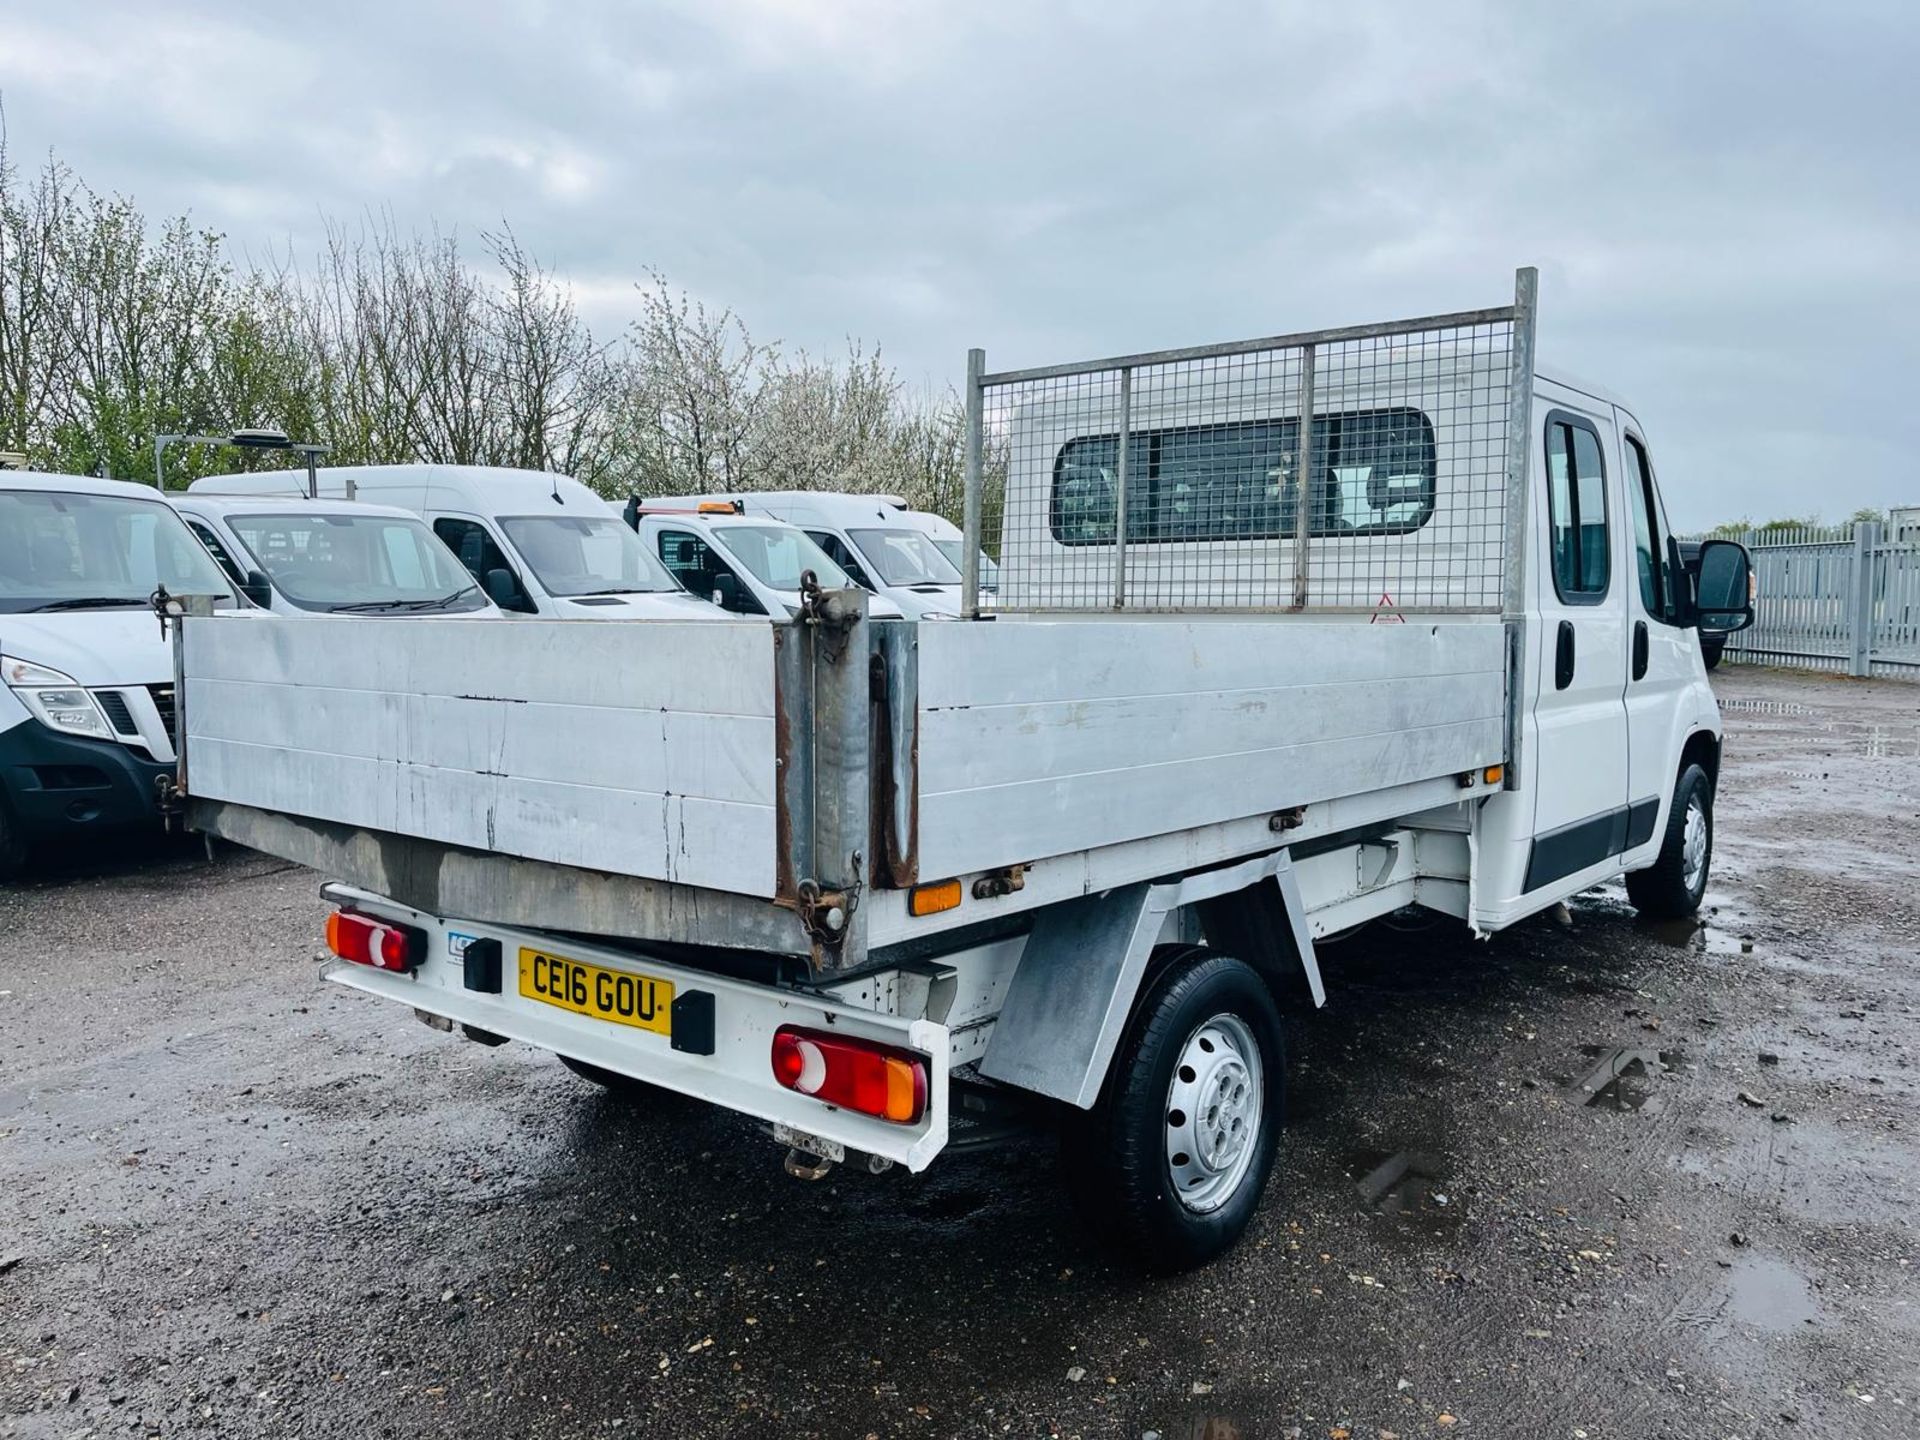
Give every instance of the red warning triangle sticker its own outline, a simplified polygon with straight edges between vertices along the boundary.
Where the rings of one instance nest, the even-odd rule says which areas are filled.
[[[1369,624],[1389,623],[1402,624],[1406,623],[1403,615],[1399,613],[1396,603],[1390,593],[1383,590],[1381,597],[1370,620]]]

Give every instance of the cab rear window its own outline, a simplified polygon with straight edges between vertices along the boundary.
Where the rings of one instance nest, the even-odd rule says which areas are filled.
[[[1298,421],[1269,419],[1200,426],[1133,431],[1128,438],[1128,544],[1288,538],[1297,533]],[[1429,522],[1435,506],[1437,463],[1433,424],[1423,412],[1409,406],[1314,416],[1309,531],[1315,537],[1411,533]],[[1050,525],[1054,538],[1063,545],[1112,544],[1117,506],[1118,435],[1077,436],[1061,447],[1054,464]]]

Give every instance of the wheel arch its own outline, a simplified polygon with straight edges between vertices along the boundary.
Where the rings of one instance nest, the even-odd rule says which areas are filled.
[[[1676,787],[1680,776],[1690,764],[1699,764],[1706,773],[1711,786],[1717,790],[1722,748],[1721,736],[1710,730],[1699,729],[1692,732],[1683,744],[1673,779]]]
[[[1208,949],[1242,960],[1269,985],[1276,1004],[1285,1009],[1296,976],[1311,1005],[1325,1001],[1297,877],[1286,850],[1281,850],[1237,864],[1192,874],[1172,883],[1138,884],[1062,902],[1040,911],[1011,981],[979,1070],[985,1077],[1086,1109],[1095,1105],[1114,1057],[1150,984],[1155,960],[1164,965],[1160,940],[1167,915],[1191,905],[1201,917]]]

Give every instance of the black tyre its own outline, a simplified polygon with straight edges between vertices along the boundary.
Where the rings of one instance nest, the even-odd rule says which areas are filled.
[[[629,1099],[661,1100],[674,1094],[650,1083],[564,1055],[558,1055],[561,1063],[578,1076],[605,1089],[609,1094]]]
[[[1088,1222],[1134,1264],[1163,1274],[1203,1265],[1234,1245],[1246,1229],[1262,1197],[1274,1160],[1283,1107],[1283,1045],[1278,1011],[1266,982],[1241,960],[1198,947],[1163,949],[1113,1062],[1101,1099],[1091,1111],[1070,1116],[1063,1142],[1063,1167],[1078,1206]]]
[[[1724,639],[1720,637],[1708,637],[1702,636],[1700,642],[1701,652],[1705,669],[1709,672],[1715,670],[1721,660],[1724,649]]]
[[[1652,867],[1626,874],[1628,896],[1641,915],[1653,919],[1678,918],[1695,914],[1705,893],[1710,872],[1713,832],[1713,785],[1705,770],[1695,763],[1683,768],[1674,794],[1658,858]]]

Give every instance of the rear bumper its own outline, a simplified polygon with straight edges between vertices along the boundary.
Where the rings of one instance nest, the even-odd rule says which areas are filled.
[[[948,1142],[951,1038],[947,1026],[853,1008],[819,995],[735,980],[574,939],[432,916],[342,884],[328,884],[322,893],[336,904],[424,929],[429,937],[425,961],[412,975],[392,974],[341,961],[328,968],[327,978],[373,995],[567,1056],[845,1147],[895,1161],[916,1172],[924,1169]],[[926,1059],[928,1082],[926,1113],[915,1125],[896,1124],[840,1109],[781,1086],[772,1078],[771,1053],[774,1032],[785,1025],[832,1029],[917,1052]],[[518,953],[522,946],[672,983],[676,997],[703,992],[713,997],[713,1049],[709,1055],[674,1049],[669,1037],[564,1010],[518,994]],[[501,992],[468,990],[461,942],[476,938],[499,940],[502,947]]]
[[[157,778],[172,774],[174,766],[144,758],[118,742],[64,736],[30,718],[0,733],[0,788],[13,821],[25,836],[50,839],[158,824]]]

